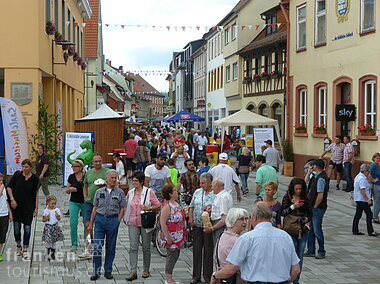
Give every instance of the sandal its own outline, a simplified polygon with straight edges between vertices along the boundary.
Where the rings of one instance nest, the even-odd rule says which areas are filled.
[[[24,260],[30,260],[30,257],[27,251],[23,251],[22,256]]]
[[[16,254],[18,256],[22,256],[22,246],[21,245],[17,245],[17,249]]]

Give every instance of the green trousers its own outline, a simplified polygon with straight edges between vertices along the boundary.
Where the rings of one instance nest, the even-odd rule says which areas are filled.
[[[42,187],[42,190],[45,196],[46,196],[50,195],[49,188],[48,190],[49,177],[45,177],[41,180],[39,180],[38,187],[38,188]]]
[[[71,202],[70,200],[69,204],[70,220],[71,241],[72,246],[78,246],[78,221],[80,217],[79,213],[81,210],[82,214],[83,223],[84,231],[83,238],[85,239],[86,235],[86,231],[85,214],[86,210],[85,209],[85,204],[83,203]]]

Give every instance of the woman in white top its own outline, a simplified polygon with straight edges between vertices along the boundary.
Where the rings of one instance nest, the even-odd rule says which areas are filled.
[[[124,164],[121,158],[120,153],[116,152],[114,152],[113,155],[113,160],[115,161],[116,167],[117,177],[118,175],[119,188],[125,191],[126,190],[128,189],[128,185],[125,171]]]

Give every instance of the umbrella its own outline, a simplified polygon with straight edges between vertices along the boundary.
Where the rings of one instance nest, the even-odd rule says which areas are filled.
[[[205,119],[201,117],[185,111],[181,111],[169,117],[164,119],[165,122],[174,122],[191,121],[205,121]]]

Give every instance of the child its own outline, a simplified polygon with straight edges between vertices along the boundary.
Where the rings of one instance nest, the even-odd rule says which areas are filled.
[[[177,187],[178,181],[179,172],[175,167],[175,160],[172,158],[171,158],[167,160],[167,165],[168,165],[171,177],[171,180],[175,187],[176,185]]]
[[[180,146],[184,146],[185,145],[185,141],[182,137],[181,135],[181,131],[178,130],[176,133],[176,135],[174,141],[174,147],[176,151],[177,151]]]
[[[56,208],[57,200],[56,196],[51,195],[46,198],[47,207],[43,211],[43,216],[42,221],[45,222],[42,239],[47,249],[47,256],[48,260],[52,259],[53,261],[55,258],[56,242],[64,240],[64,236],[62,231],[57,222],[61,219],[62,214],[59,208]]]
[[[3,181],[3,174],[0,173],[0,262],[3,261],[3,257],[2,252],[4,243],[5,243],[7,231],[8,231],[9,221],[11,221],[11,223],[13,219],[9,204],[7,201],[7,195]]]

